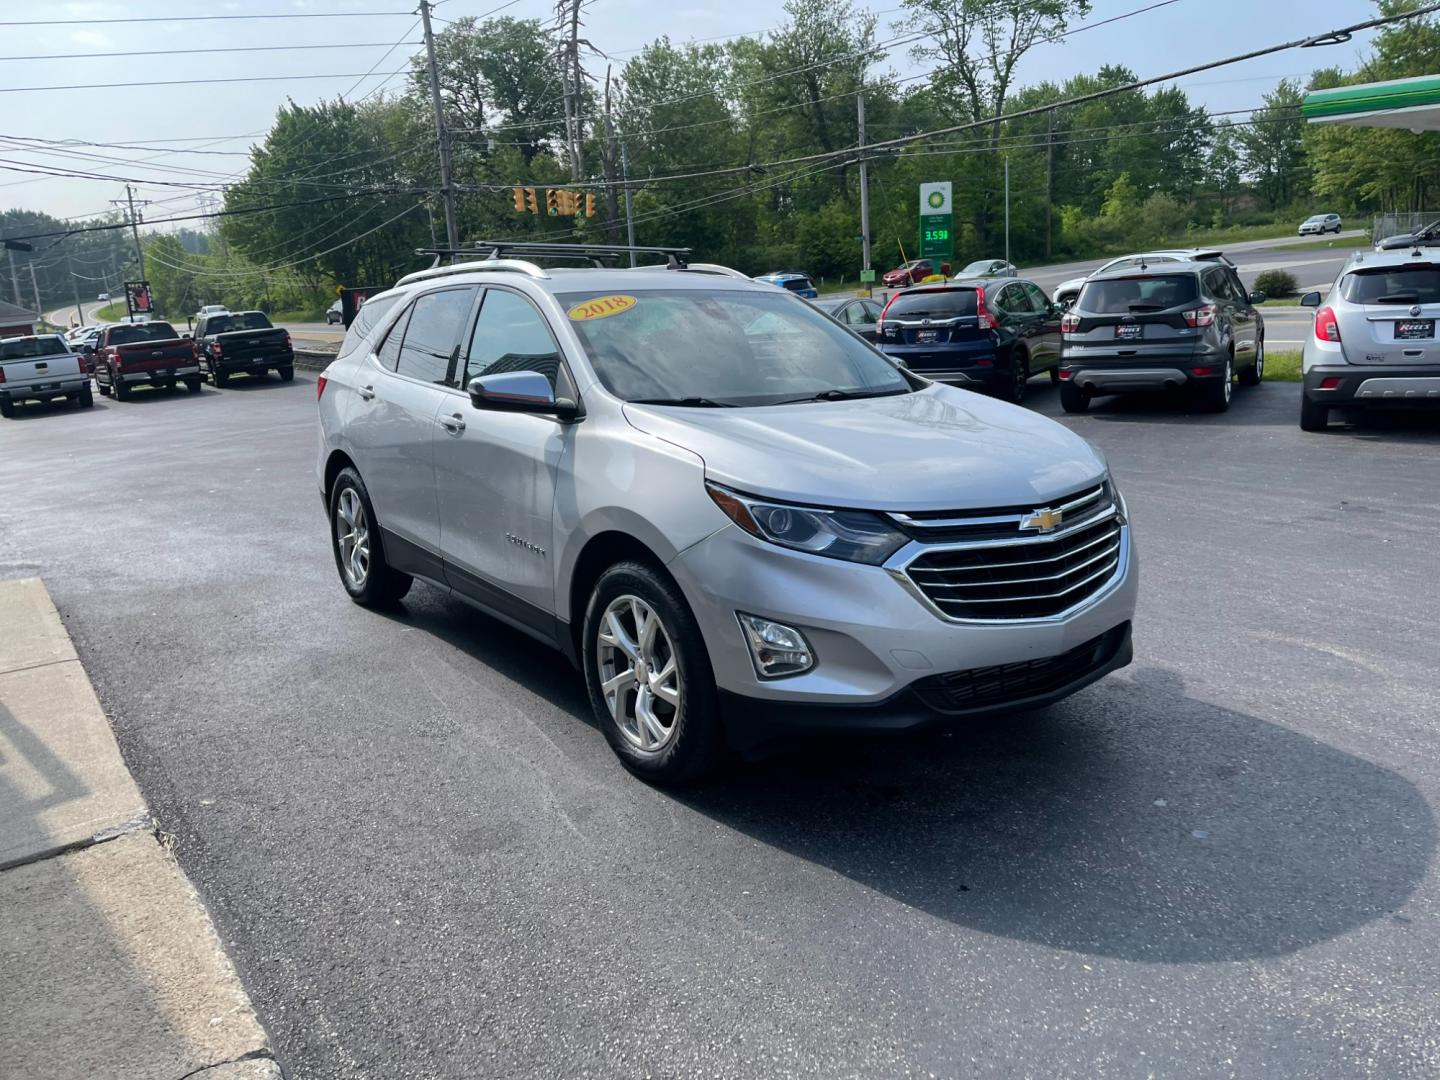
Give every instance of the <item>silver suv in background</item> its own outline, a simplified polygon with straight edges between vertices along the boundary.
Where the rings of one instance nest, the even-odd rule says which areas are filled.
[[[1207,409],[1218,412],[1228,409],[1235,375],[1246,385],[1259,385],[1264,374],[1264,321],[1255,305],[1264,302],[1264,293],[1246,291],[1235,271],[1227,264],[1210,262],[1166,263],[1152,269],[1147,264],[1097,275],[1087,280],[1076,303],[1062,318],[1061,405],[1067,413],[1085,412],[1094,396],[1131,392],[1184,389],[1196,395]]]
[[[797,297],[720,270],[692,268],[672,249],[670,270],[542,269],[535,262],[499,257],[419,272],[368,301],[318,385],[321,446],[316,470],[341,585],[362,606],[396,603],[419,577],[486,611],[508,627],[559,648],[582,668],[596,720],[627,768],[653,782],[679,782],[706,770],[725,743],[748,749],[785,735],[828,730],[893,730],[1050,704],[1127,663],[1138,575],[1125,505],[1099,452],[1061,425],[1020,408],[933,383],[898,369],[874,348]],[[533,245],[494,246],[525,254]]]
[[[1313,291],[1301,298],[1301,305],[1316,309],[1312,329],[1304,344],[1302,358],[1303,386],[1299,426],[1308,432],[1327,428],[1331,410],[1396,405],[1440,407],[1440,347],[1435,332],[1440,313],[1440,250],[1425,248],[1356,253],[1325,296]]]

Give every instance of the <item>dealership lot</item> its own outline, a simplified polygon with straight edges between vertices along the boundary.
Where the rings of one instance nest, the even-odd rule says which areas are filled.
[[[86,411],[27,409],[0,434],[12,485],[0,506],[0,578],[43,574],[147,799],[206,901],[285,1067],[296,1076],[668,1075],[1433,1076],[1440,1068],[1433,1016],[1440,985],[1440,900],[1433,805],[1440,798],[1435,569],[1440,423],[1434,416],[1381,416],[1317,437],[1297,430],[1298,384],[1237,391],[1230,413],[1204,417],[1156,400],[1109,401],[1064,422],[1104,449],[1129,501],[1144,577],[1132,666],[1043,713],[895,743],[817,743],[678,794],[650,789],[624,773],[592,725],[581,682],[553,654],[423,585],[391,616],[356,609],[337,583],[312,472],[316,441],[312,376],[188,395],[145,393]],[[1059,418],[1055,391],[1035,382],[1028,404]]]

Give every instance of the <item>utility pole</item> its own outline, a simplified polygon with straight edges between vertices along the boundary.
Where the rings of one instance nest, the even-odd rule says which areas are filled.
[[[1048,113],[1047,133],[1046,184],[1046,214],[1045,255],[1048,262],[1052,256],[1053,175],[1053,167],[1055,132],[1055,114],[1052,108]]]
[[[18,281],[18,276],[15,263],[13,249],[6,247],[6,253],[8,257],[12,286],[12,295],[17,306],[23,307],[23,302]]]
[[[617,196],[617,158],[615,132],[611,104],[611,68],[607,66],[605,83],[604,102],[605,140],[602,153],[603,174],[605,181],[604,199],[605,211],[605,231],[607,242],[614,243],[618,235],[619,206]]]
[[[564,39],[558,54],[562,72],[561,76],[564,99],[567,139],[571,161],[572,180],[579,181],[584,178],[583,155],[583,123],[581,115],[581,75],[579,57],[579,16],[583,0],[557,0],[557,14]]]
[[[869,217],[868,178],[867,158],[865,154],[865,102],[863,89],[857,93],[857,125],[858,133],[860,202],[862,253],[862,269],[867,271],[871,269],[871,245]]]
[[[135,208],[136,202],[131,185],[126,184],[127,198],[124,200],[110,200],[112,205],[119,205],[123,202],[128,208],[129,220],[139,262],[140,280],[146,280],[146,274],[143,248],[138,231],[138,220]],[[149,200],[140,200],[140,206],[149,205]]]
[[[1004,159],[1004,183],[1005,187],[1004,194],[1005,231],[1005,260],[1010,262],[1010,177],[1008,154]]]
[[[73,270],[73,263],[69,251],[66,251],[66,258],[67,272],[71,280],[73,293],[79,325],[84,326],[84,315],[79,293],[78,279]]]
[[[423,25],[423,35],[427,52],[429,82],[437,132],[448,246],[454,250],[460,246],[452,171],[451,151],[440,92],[434,40],[431,25],[431,0],[420,0],[420,9]]]
[[[36,313],[43,319],[43,314],[33,258],[28,263],[31,279]]]
[[[622,135],[620,143],[627,234],[627,243],[632,249],[636,243],[629,174],[627,146]],[[629,255],[631,267],[635,267],[637,263],[636,253],[632,250]]]

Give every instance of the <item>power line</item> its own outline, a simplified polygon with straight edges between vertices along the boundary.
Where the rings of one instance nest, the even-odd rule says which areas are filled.
[[[97,89],[175,86],[209,84],[242,83],[352,78],[366,78],[370,73],[358,74],[352,73],[339,73],[284,75],[193,79],[109,83],[101,84],[74,84],[20,87],[0,87],[0,93],[8,93]],[[389,74],[399,74],[408,69],[402,69]]]
[[[109,18],[85,18],[86,25],[180,22],[281,19],[300,19],[374,17],[414,14],[408,11],[382,11],[376,12],[275,13],[264,13],[236,15],[162,16]],[[67,19],[8,21],[0,21],[0,27],[47,26],[73,26],[76,20],[72,17]]]
[[[346,49],[379,48],[389,46],[391,50],[401,44],[419,44],[419,42],[401,42],[391,44],[386,42],[370,43],[329,43],[298,45],[280,45],[214,48],[185,48],[184,55],[281,51],[306,51],[322,49]],[[0,62],[15,61],[65,59],[93,59],[97,60],[124,57],[153,56],[160,55],[172,57],[176,55],[174,49],[158,50],[126,51],[96,53],[58,54],[43,54],[20,56],[0,56]]]

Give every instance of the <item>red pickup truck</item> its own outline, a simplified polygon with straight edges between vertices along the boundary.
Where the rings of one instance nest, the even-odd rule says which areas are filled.
[[[109,326],[102,330],[94,348],[95,378],[101,394],[125,401],[135,386],[149,386],[173,390],[177,382],[183,382],[191,393],[201,392],[203,379],[192,341],[179,335],[169,323],[152,321],[144,323],[126,323]]]

